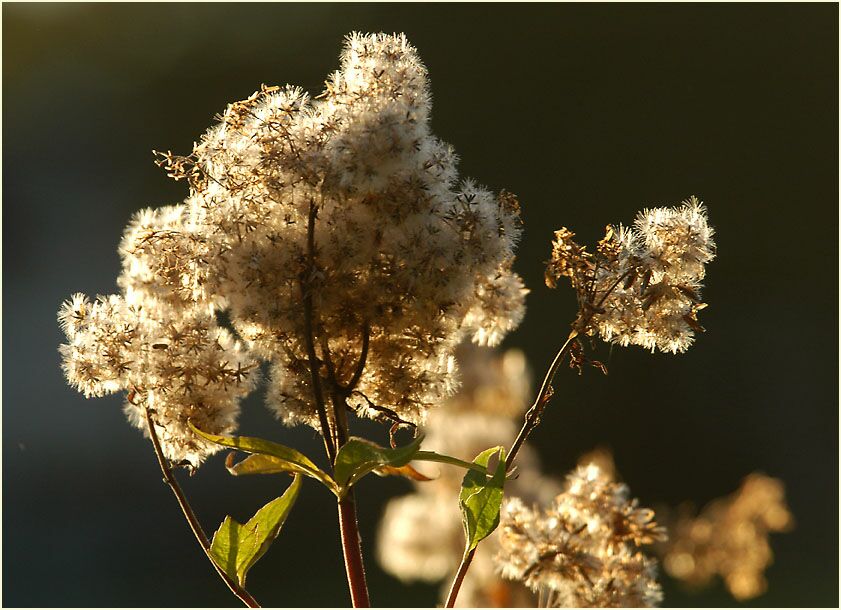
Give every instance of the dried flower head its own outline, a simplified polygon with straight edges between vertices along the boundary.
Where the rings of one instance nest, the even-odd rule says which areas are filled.
[[[429,122],[431,103],[426,69],[404,35],[349,35],[338,70],[328,78],[324,92],[315,99],[296,87],[262,87],[249,98],[230,104],[187,157],[161,152],[158,163],[174,178],[188,181],[189,195],[183,204],[139,212],[130,223],[119,246],[124,268],[117,282],[123,294],[89,304],[79,297],[59,313],[70,343],[61,349],[69,382],[90,397],[123,389],[134,393],[133,405],[155,390],[156,414],[169,456],[199,462],[204,452],[184,424],[189,418],[211,432],[230,431],[235,420],[233,403],[252,386],[239,379],[260,361],[269,362],[268,403],[284,423],[320,426],[313,384],[320,384],[361,416],[421,424],[429,407],[451,394],[457,382],[453,351],[464,336],[480,344],[495,344],[522,319],[526,289],[512,269],[515,245],[520,233],[519,204],[511,193],[494,194],[470,180],[459,181],[454,150],[431,134]],[[242,344],[216,325],[215,315],[224,311]],[[79,314],[86,320],[78,334],[73,316]],[[127,408],[134,422],[139,413]]]
[[[763,573],[773,560],[773,555],[769,542],[769,533],[788,531],[793,525],[794,520],[786,505],[784,485],[780,480],[758,474],[752,474],[746,477],[738,491],[730,496],[710,503],[697,517],[686,511],[678,516],[670,527],[671,539],[664,547],[663,564],[669,575],[694,587],[704,587],[717,575],[721,576],[731,594],[738,600],[750,599],[765,592],[767,585]]]
[[[529,507],[517,496],[504,500],[500,524],[500,550],[496,557],[498,570],[506,578],[522,582],[540,594],[542,605],[554,607],[651,607],[661,602],[662,594],[656,579],[656,561],[639,552],[639,547],[664,538],[666,532],[653,521],[653,511],[638,507],[636,500],[629,500],[627,486],[611,481],[594,463],[578,468],[568,476],[565,489],[547,508]]]
[[[553,288],[561,277],[567,277],[576,291],[579,304],[579,316],[574,326],[579,332],[590,335],[597,333],[605,340],[625,346],[632,344],[653,350],[676,353],[685,351],[691,344],[695,333],[704,331],[697,320],[697,312],[706,307],[699,295],[705,273],[705,265],[715,257],[713,230],[708,224],[705,206],[693,196],[677,208],[656,208],[639,213],[632,228],[609,226],[594,254],[573,241],[574,233],[565,228],[556,231],[551,260],[547,263],[546,284]]]
[[[507,192],[496,196],[469,180],[458,183],[454,151],[429,132],[430,100],[426,70],[405,36],[351,35],[347,39],[339,70],[328,79],[325,91],[314,100],[297,88],[264,87],[247,99],[230,105],[217,125],[208,131],[186,161],[165,154],[163,162],[176,176],[188,179],[192,191],[187,202],[190,226],[207,239],[210,291],[229,305],[232,324],[258,356],[271,362],[269,404],[285,422],[316,424],[316,410],[309,385],[308,334],[316,338],[321,376],[350,392],[350,402],[361,415],[376,417],[378,405],[415,424],[423,421],[427,408],[452,392],[455,383],[453,350],[465,334],[486,345],[495,343],[522,318],[524,287],[511,269],[514,245],[521,231],[516,200]],[[195,277],[182,285],[207,284]],[[310,329],[303,308],[311,308]]]
[[[239,402],[254,386],[256,364],[226,330],[218,326],[212,316],[198,310],[172,309],[164,304],[146,300],[144,305],[133,305],[121,296],[99,297],[92,302],[81,294],[75,294],[59,311],[59,321],[68,338],[68,343],[60,347],[65,374],[72,385],[87,396],[101,396],[123,390],[129,392],[125,412],[132,423],[147,432],[146,407],[151,409],[165,456],[174,463],[185,463],[194,467],[219,448],[203,441],[190,430],[189,423],[212,433],[229,433],[234,429],[239,411]]]

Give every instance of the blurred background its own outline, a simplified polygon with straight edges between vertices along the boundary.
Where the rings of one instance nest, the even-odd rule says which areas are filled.
[[[120,233],[135,209],[183,200],[187,190],[152,164],[152,148],[186,153],[227,103],[249,96],[261,84],[297,84],[317,95],[327,74],[336,68],[343,35],[352,31],[405,32],[429,68],[434,99],[433,131],[458,150],[462,174],[520,195],[526,227],[516,267],[531,289],[526,320],[503,346],[522,348],[538,377],[566,335],[576,307],[568,286],[550,292],[542,282],[553,230],[565,224],[586,244],[599,239],[606,223],[630,222],[641,207],[674,204],[694,193],[706,202],[717,233],[718,258],[709,266],[702,323],[708,330],[688,353],[678,357],[600,346],[611,374],[561,372],[555,388],[568,397],[554,402],[533,438],[547,473],[563,476],[581,454],[600,444],[613,450],[619,472],[643,505],[703,503],[736,490],[743,476],[756,470],[784,480],[797,528],[772,539],[776,560],[768,571],[769,591],[750,603],[763,606],[838,606],[838,6],[834,4],[577,5],[199,4],[3,4],[3,606],[231,606],[236,602],[209,567],[161,478],[150,444],[123,419],[120,396],[87,401],[65,384],[60,369],[55,311],[72,292],[115,293]],[[276,545],[249,575],[249,588],[266,606],[347,606],[332,498],[316,485],[307,485]],[[276,477],[233,479],[224,470],[220,453],[184,484],[207,530],[212,532],[227,512],[243,521],[280,490]],[[372,557],[376,528],[385,500],[411,490],[407,481],[372,477],[359,486],[360,518],[373,603],[383,606],[427,606],[439,603],[437,585],[403,585],[381,571]],[[320,456],[321,448],[310,430],[285,430],[270,417],[258,392],[246,403],[240,427]],[[664,577],[665,606],[735,605],[721,584],[693,595]],[[383,434],[360,425],[357,432]]]

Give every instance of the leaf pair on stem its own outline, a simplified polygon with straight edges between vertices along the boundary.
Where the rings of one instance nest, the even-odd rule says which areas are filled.
[[[500,446],[483,451],[472,463],[430,451],[420,451],[422,436],[405,446],[388,449],[362,438],[352,438],[342,446],[337,455],[332,476],[322,470],[304,454],[292,448],[257,437],[230,437],[205,433],[191,425],[195,433],[210,442],[251,454],[234,465],[232,452],[226,461],[227,470],[235,476],[255,474],[275,474],[286,472],[293,475],[293,482],[284,494],[264,506],[244,525],[227,516],[213,537],[210,553],[217,565],[241,586],[245,584],[247,573],[266,552],[278,535],[298,496],[302,475],[319,481],[341,502],[354,484],[372,472],[380,475],[397,474],[417,478],[422,476],[407,465],[414,460],[440,462],[467,468],[460,497],[469,552],[498,526],[505,475],[505,450]],[[500,458],[492,475],[488,470],[489,460],[498,453]]]

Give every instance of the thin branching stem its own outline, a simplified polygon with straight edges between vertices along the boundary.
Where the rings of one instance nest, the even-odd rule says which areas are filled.
[[[329,347],[329,342],[326,335],[322,335],[321,346],[323,359],[327,369],[335,426],[336,444],[337,448],[341,448],[348,440],[348,435],[347,406],[343,392],[338,380],[336,370]]]
[[[331,464],[335,462],[337,449],[327,416],[324,398],[315,347],[315,338],[313,324],[313,306],[310,280],[314,271],[315,263],[314,230],[317,213],[315,202],[311,202],[309,211],[307,241],[307,267],[306,276],[301,281],[301,289],[304,314],[305,338],[314,398],[326,451]]]
[[[359,382],[364,371],[367,359],[370,337],[370,328],[367,321],[363,325],[363,330],[361,352],[358,363],[353,375],[344,390],[348,394],[353,391]]]
[[[547,371],[536,398],[534,402],[526,413],[523,425],[511,447],[506,458],[506,473],[513,468],[515,458],[526,439],[539,424],[543,413],[553,394],[552,383],[561,364],[579,335],[579,329],[586,329],[591,320],[596,309],[600,308],[611,293],[631,272],[626,272],[619,277],[608,289],[596,304],[594,308],[589,308],[587,313],[577,322],[564,343],[555,356]],[[454,607],[457,596],[464,578],[473,560],[474,552],[470,551],[463,556],[461,563],[455,576],[447,598],[446,607]]]
[[[578,337],[578,332],[573,330],[553,360],[545,376],[539,392],[534,402],[527,412],[523,425],[509,451],[506,460],[506,472],[510,471],[514,463],[514,459],[528,436],[540,422],[541,415],[552,396],[552,382],[572,343]],[[451,585],[445,607],[450,608],[454,607],[461,586],[475,554],[475,548],[464,555]]]
[[[335,465],[337,452],[346,443],[349,436],[349,430],[346,411],[347,407],[345,398],[342,394],[330,353],[328,337],[322,335],[322,356],[327,367],[334,417],[334,424],[332,434],[329,426],[316,353],[316,341],[313,322],[314,312],[310,287],[302,283],[302,287],[307,348],[314,393],[326,449],[331,463]],[[338,518],[342,550],[346,569],[347,579],[353,607],[370,607],[370,603],[366,579],[359,532],[354,491],[350,488],[338,506]],[[308,274],[312,274],[315,267],[315,255],[314,232],[317,210],[315,202],[311,202],[309,214],[307,240]],[[367,359],[367,325],[363,340],[363,350]]]
[[[573,330],[557,353],[545,375],[543,382],[534,402],[527,412],[523,425],[508,453],[506,460],[506,471],[510,471],[513,466],[514,460],[522,445],[532,431],[540,422],[541,416],[553,394],[552,383],[557,372],[572,343],[578,337],[578,332]]]
[[[452,583],[448,594],[445,606],[446,608],[450,608],[454,607],[457,597],[464,579],[474,557],[476,548],[474,548],[466,552],[463,557],[461,563]]]
[[[145,408],[146,419],[154,450],[165,482],[173,492],[186,519],[193,533],[215,570],[231,591],[249,608],[260,608],[259,603],[243,588],[225,573],[213,558],[210,552],[211,545],[163,453],[155,428],[150,409],[147,404]]]

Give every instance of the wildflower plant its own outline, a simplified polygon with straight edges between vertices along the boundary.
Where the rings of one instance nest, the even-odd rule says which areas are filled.
[[[556,232],[546,276],[550,286],[567,277],[577,295],[580,311],[528,411],[523,396],[525,369],[508,366],[506,392],[487,395],[483,417],[442,410],[460,385],[455,350],[465,340],[492,347],[523,320],[526,289],[512,266],[521,229],[518,198],[505,191],[495,193],[458,175],[456,153],[430,131],[431,100],[426,69],[404,35],[350,35],[346,39],[339,67],[316,98],[293,86],[263,86],[247,99],[230,104],[187,156],[156,152],[158,164],[190,190],[182,204],[140,211],[130,222],[120,244],[119,294],[90,298],[76,293],[60,308],[59,321],[68,341],[59,348],[68,382],[87,397],[126,392],[126,417],[151,439],[159,464],[202,548],[225,583],[249,607],[258,604],[245,588],[247,571],[266,552],[290,514],[303,479],[319,481],[335,496],[348,584],[354,606],[370,605],[356,519],[355,484],[370,473],[414,478],[419,492],[415,515],[432,532],[438,514],[461,512],[465,539],[461,561],[436,560],[433,549],[422,549],[429,572],[439,576],[457,567],[446,601],[453,606],[481,541],[503,526],[493,540],[503,575],[545,592],[547,603],[631,603],[651,606],[660,599],[653,561],[639,554],[638,547],[663,537],[649,510],[638,508],[625,489],[592,466],[573,473],[564,487],[536,473],[526,441],[551,399],[553,379],[563,361],[580,370],[589,362],[582,338],[596,335],[610,342],[676,353],[685,351],[699,331],[700,286],[715,249],[704,206],[694,196],[679,207],[645,210],[631,227],[611,227],[592,253],[574,242],[567,228]],[[208,540],[175,475],[176,466],[194,470],[222,447],[248,454],[238,463],[231,452],[225,464],[232,475],[288,473],[293,477],[288,490],[242,525],[228,517]],[[284,426],[308,425],[322,437],[328,465],[264,438],[235,436],[240,402],[263,381],[267,405]],[[389,432],[389,446],[350,435],[353,416],[381,421]],[[414,466],[427,460],[463,470],[433,483]],[[395,434],[400,428],[413,431],[413,441],[399,446]],[[520,496],[549,505],[547,509],[529,509]],[[510,417],[526,413],[519,434]]]

